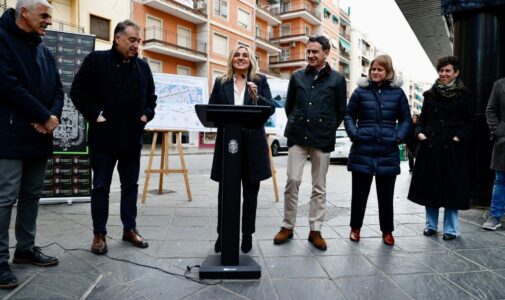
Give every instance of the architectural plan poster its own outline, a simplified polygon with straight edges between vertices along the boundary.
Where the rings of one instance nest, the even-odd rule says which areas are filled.
[[[266,124],[266,133],[273,134],[283,136],[285,127],[287,122],[287,119],[284,108],[285,103],[289,80],[281,79],[268,79],[268,81],[273,99],[275,104],[276,109],[274,114],[269,118]]]
[[[156,95],[158,96],[155,117],[147,124],[146,129],[163,130],[163,129],[172,130],[197,131],[209,131],[209,129],[205,128],[200,122],[196,114],[194,106],[197,104],[204,104],[208,103],[208,78],[157,73],[153,73]]]
[[[73,79],[85,57],[94,50],[95,37],[88,35],[48,30],[42,41],[49,49],[54,56],[62,84],[65,96],[63,110],[59,125],[54,132],[54,138],[53,147],[54,155],[49,158],[44,182],[43,201],[53,198],[61,199],[89,198],[91,191],[91,172],[87,144],[87,123],[80,113],[74,107],[69,97],[69,93]]]

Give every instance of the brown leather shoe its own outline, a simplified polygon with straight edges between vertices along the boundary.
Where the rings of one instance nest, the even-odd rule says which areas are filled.
[[[393,246],[395,242],[394,238],[391,232],[385,232],[387,233],[383,233],[383,241],[386,245],[391,246]]]
[[[132,229],[134,230],[124,230],[122,240],[130,242],[133,246],[143,248],[147,248],[148,246],[148,242],[140,235],[136,229]]]
[[[277,245],[282,244],[288,241],[288,239],[292,239],[293,235],[293,229],[289,229],[282,227],[280,228],[282,229],[278,232],[274,238],[274,245],[275,243]]]
[[[327,246],[325,241],[320,232],[321,231],[310,231],[308,239],[309,243],[310,242],[318,249],[323,250],[327,250]]]
[[[357,229],[351,229],[350,235],[349,237],[351,241],[355,242],[359,242],[360,238],[360,228],[355,228]]]
[[[108,252],[105,235],[100,233],[98,234],[94,234],[94,236],[91,248],[91,252],[98,255],[102,255],[107,253]]]

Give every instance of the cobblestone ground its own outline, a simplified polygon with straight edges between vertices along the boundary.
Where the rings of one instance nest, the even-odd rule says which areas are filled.
[[[151,180],[147,202],[138,206],[138,231],[151,242],[148,249],[136,249],[121,241],[122,226],[119,216],[119,181],[116,173],[112,189],[108,233],[109,256],[97,256],[81,249],[89,249],[92,238],[92,230],[89,203],[42,205],[39,213],[37,242],[39,246],[49,245],[44,251],[59,258],[61,264],[52,268],[13,265],[13,269],[21,285],[13,290],[0,290],[0,297],[8,299],[268,299],[505,299],[505,231],[488,232],[480,229],[486,210],[476,208],[460,214],[461,237],[454,241],[443,241],[441,235],[428,238],[422,235],[424,224],[424,209],[406,200],[410,178],[406,164],[402,162],[402,173],[397,180],[395,198],[395,247],[387,247],[381,242],[376,197],[372,187],[360,243],[348,241],[351,179],[344,165],[331,165],[327,179],[327,215],[322,232],[328,243],[328,251],[318,251],[307,242],[308,231],[307,205],[311,190],[310,175],[310,162],[307,163],[301,188],[297,225],[294,239],[284,245],[276,246],[272,240],[282,221],[283,209],[283,190],[286,179],[287,156],[275,157],[281,201],[275,202],[272,179],[261,184],[257,215],[257,229],[254,235],[251,254],[262,267],[261,280],[231,281],[207,281],[203,284],[184,278],[186,267],[200,264],[207,255],[213,253],[213,246],[216,236],[217,184],[209,180],[212,154],[186,155],[193,200],[188,203],[182,175],[174,174],[165,177],[163,195],[157,195],[157,176]],[[198,269],[194,268],[187,276],[198,278]],[[176,167],[180,164],[171,156],[170,167]],[[145,266],[160,268],[173,274],[169,274]],[[11,245],[15,244],[14,234],[11,229]],[[142,162],[144,168],[148,159],[145,155]],[[140,190],[145,178],[141,175]]]

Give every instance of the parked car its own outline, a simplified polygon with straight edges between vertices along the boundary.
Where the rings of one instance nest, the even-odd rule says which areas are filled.
[[[336,140],[335,149],[334,151],[330,153],[330,161],[333,162],[338,162],[347,163],[348,158],[352,144],[352,143],[345,130],[346,129],[337,129],[336,134]]]
[[[272,156],[277,156],[282,151],[288,151],[287,138],[283,136],[277,135],[269,135],[270,146],[272,154]]]

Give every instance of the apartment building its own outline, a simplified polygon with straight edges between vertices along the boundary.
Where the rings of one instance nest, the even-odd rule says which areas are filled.
[[[352,56],[351,65],[351,78],[349,86],[348,84],[348,89],[350,93],[357,87],[357,82],[360,77],[368,77],[368,72],[371,62],[374,58],[378,52],[376,48],[373,44],[371,40],[364,34],[356,29],[351,29],[351,58]]]
[[[119,22],[129,18],[131,8],[130,1],[78,0],[48,0],[53,7],[52,12],[53,19],[51,29],[71,32],[91,34],[96,35],[96,40],[95,49],[99,50],[110,49],[112,45],[114,27]],[[15,7],[16,0],[3,1],[7,7]]]

